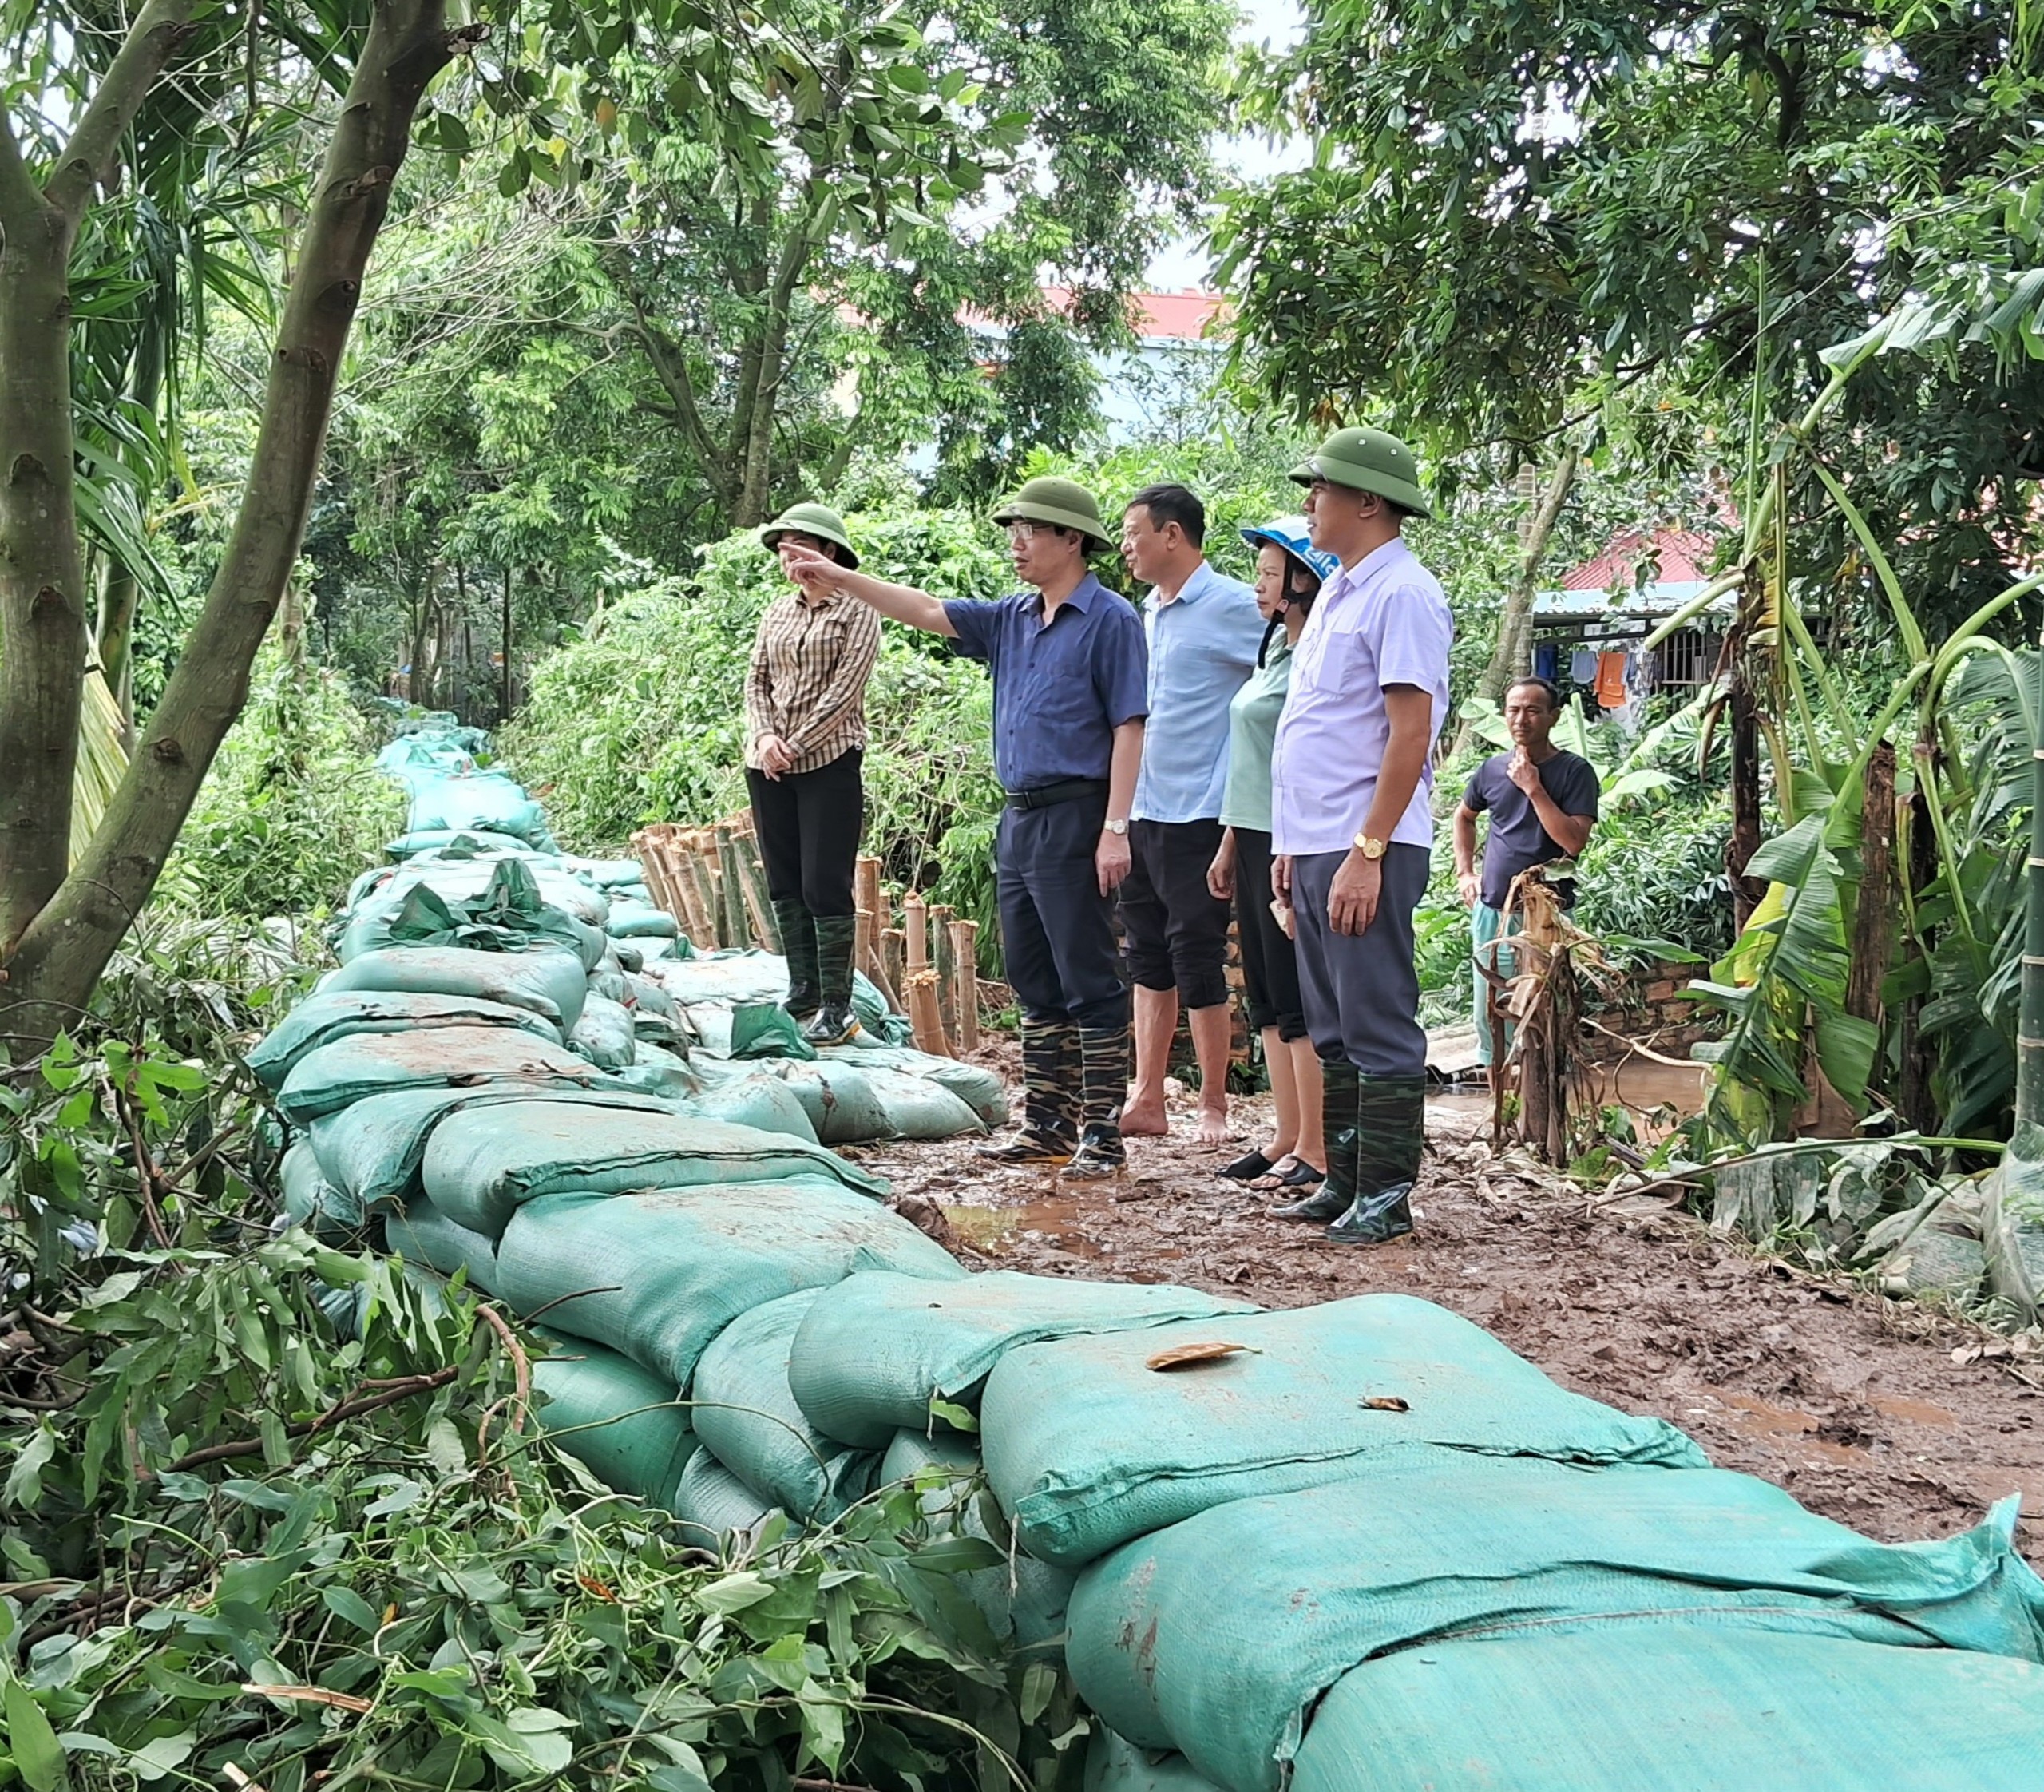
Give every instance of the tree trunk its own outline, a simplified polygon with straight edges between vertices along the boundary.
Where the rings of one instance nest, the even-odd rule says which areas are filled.
[[[1517,575],[1507,593],[1492,655],[1477,684],[1477,694],[1499,704],[1513,680],[1527,676],[1531,664],[1532,613],[1540,568],[1580,465],[1580,450],[1567,446],[1554,467],[1523,536]]]
[[[272,359],[260,430],[234,529],[204,605],[101,829],[77,869],[34,914],[10,961],[0,1029],[30,1042],[50,1037],[85,1005],[107,961],[149,898],[221,742],[246,701],[251,669],[297,558],[324,443],[336,380],[366,268],[425,89],[458,50],[481,38],[481,28],[447,30],[445,0],[382,0],[375,10],[319,180]],[[67,781],[76,725],[75,665],[69,734],[61,749],[34,736],[22,743],[62,753]],[[10,887],[5,916],[19,927],[25,903]],[[69,622],[82,666],[83,609]],[[7,814],[20,812],[19,783],[10,779]],[[59,816],[68,817],[68,790],[59,785]],[[49,795],[49,768],[38,767],[38,787]],[[34,838],[50,825],[45,818],[26,831]],[[68,416],[68,392],[58,393],[57,406]],[[17,308],[0,303],[13,328]],[[7,676],[18,676],[11,645]]]
[[[1765,888],[1746,876],[1746,867],[1762,842],[1761,762],[1758,703],[1753,688],[1751,659],[1753,635],[1765,624],[1765,580],[1757,561],[1749,563],[1740,597],[1740,612],[1729,657],[1731,685],[1729,699],[1732,828],[1727,850],[1727,868],[1733,890],[1735,932],[1743,932]]]
[[[2040,724],[2040,737],[2033,741],[2033,789],[2030,848],[2026,870],[2026,931],[2020,984],[2014,1124],[2010,1157],[2033,1165],[2044,1160],[2044,724]],[[2038,695],[2044,698],[2044,642],[2040,642],[2038,664]]]
[[[192,0],[151,0],[138,17],[42,190],[30,176],[4,112],[0,112],[0,957],[6,957],[65,882],[90,615],[77,523],[71,404],[69,259],[84,212],[117,164],[118,144],[156,77],[189,35]]]
[[[1896,823],[1895,755],[1892,744],[1884,740],[1876,746],[1870,758],[1864,780],[1861,828],[1861,868],[1854,912],[1845,1009],[1852,1016],[1879,1024],[1883,1013],[1880,993],[1891,946],[1895,900],[1894,844]]]
[[[513,615],[512,572],[507,565],[503,573],[501,623],[502,660],[499,724],[508,722],[513,711]]]

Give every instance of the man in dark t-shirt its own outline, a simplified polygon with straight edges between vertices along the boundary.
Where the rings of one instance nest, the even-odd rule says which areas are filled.
[[[1515,957],[1503,932],[1503,910],[1514,880],[1530,866],[1573,859],[1583,851],[1598,813],[1599,780],[1589,761],[1554,746],[1551,737],[1559,710],[1559,693],[1547,680],[1531,678],[1518,680],[1507,691],[1504,716],[1515,747],[1483,761],[1471,776],[1454,818],[1454,846],[1459,893],[1472,912],[1475,1019],[1480,1061],[1487,1068],[1494,1061],[1491,973],[1507,978],[1515,973]],[[1487,810],[1491,815],[1480,876],[1476,869],[1476,816]],[[1572,905],[1575,892],[1572,878],[1556,881],[1563,906]]]

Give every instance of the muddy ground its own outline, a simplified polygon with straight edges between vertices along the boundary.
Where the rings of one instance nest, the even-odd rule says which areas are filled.
[[[1697,1439],[1717,1465],[1768,1478],[1816,1511],[1889,1542],[1947,1535],[1977,1523],[1991,1502],[2015,1490],[2025,1494],[2024,1548],[2044,1563],[2044,1362],[1927,1310],[1762,1260],[1648,1196],[1608,1204],[1487,1146],[1488,1102],[1451,1097],[1428,1104],[1429,1154],[1416,1203],[1420,1224],[1414,1239],[1371,1251],[1329,1245],[1309,1228],[1268,1218],[1266,1200],[1214,1173],[1265,1132],[1266,1101],[1238,1099],[1234,1120],[1246,1136],[1222,1150],[1192,1144],[1190,1106],[1178,1096],[1174,1140],[1131,1141],[1130,1172],[1120,1183],[1064,1187],[1044,1174],[988,1169],[973,1158],[972,1140],[860,1148],[848,1154],[944,1209],[967,1261],[1036,1273],[1191,1283],[1283,1307],[1388,1290],[1424,1296],[1483,1324],[1564,1386],[1631,1412],[1667,1418]]]

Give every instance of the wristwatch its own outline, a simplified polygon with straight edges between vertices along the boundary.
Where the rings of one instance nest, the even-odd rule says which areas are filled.
[[[1104,831],[1119,836],[1126,836],[1129,830],[1129,822],[1126,819],[1109,819],[1103,823]]]
[[[1366,859],[1373,862],[1381,860],[1387,850],[1387,842],[1360,831],[1354,838],[1353,843],[1354,849]]]

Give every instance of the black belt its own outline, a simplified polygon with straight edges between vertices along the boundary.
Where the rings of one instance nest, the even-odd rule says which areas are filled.
[[[1007,806],[1013,809],[1028,811],[1092,798],[1105,799],[1111,787],[1107,779],[1069,779],[1006,794]]]

